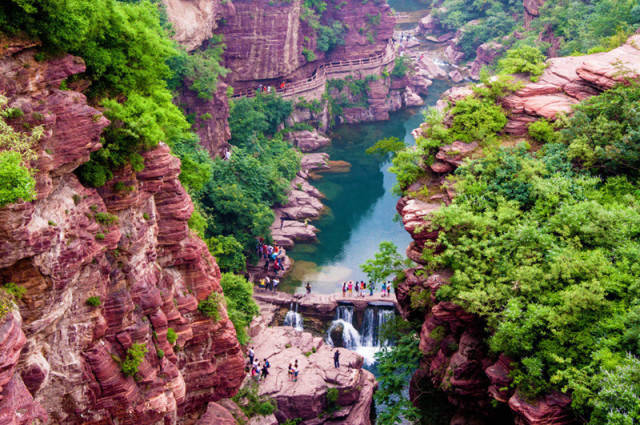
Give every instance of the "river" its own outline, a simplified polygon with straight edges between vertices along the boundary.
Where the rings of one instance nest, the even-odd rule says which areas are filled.
[[[393,113],[388,121],[338,126],[331,133],[332,145],[326,149],[332,160],[348,161],[352,166],[349,173],[326,173],[312,183],[327,197],[324,201],[328,211],[321,218],[313,223],[319,230],[317,242],[297,245],[287,253],[296,262],[291,272],[281,285],[282,290],[289,292],[303,292],[302,282],[310,281],[313,292],[331,293],[341,290],[342,282],[348,280],[367,280],[359,265],[374,255],[380,242],[387,240],[393,242],[403,254],[411,239],[399,221],[394,221],[398,196],[392,193],[392,188],[396,182],[395,175],[389,171],[390,159],[365,154],[365,150],[379,140],[388,137],[397,137],[409,145],[416,143],[410,132],[423,121],[423,113],[427,107],[435,105],[442,92],[451,86],[448,82],[434,81],[425,100],[425,106]]]

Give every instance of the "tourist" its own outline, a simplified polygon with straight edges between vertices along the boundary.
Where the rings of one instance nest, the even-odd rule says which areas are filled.
[[[268,275],[267,277],[266,275],[265,280],[266,286],[266,290],[271,290],[271,280]]]
[[[297,382],[297,378],[299,373],[298,362],[298,360],[295,360],[294,366],[293,368],[293,372],[294,382]]]
[[[335,349],[334,356],[334,364],[335,368],[339,368],[340,367],[339,363],[339,359],[340,353],[338,349]]]
[[[361,288],[361,297],[365,297],[366,294],[365,293],[366,286],[364,281],[362,281],[360,282]]]
[[[390,281],[388,281],[387,284],[387,296],[390,296],[393,288],[392,282]]]
[[[306,289],[306,293],[309,294],[311,293],[311,287],[310,282],[307,282],[305,287]]]
[[[372,282],[370,280],[368,286],[369,288],[370,296],[373,296],[374,290],[374,286]]]
[[[267,359],[264,359],[264,361],[262,369],[262,374],[261,379],[266,380],[267,377],[269,372],[268,373],[268,369],[270,365]]]
[[[385,281],[382,282],[381,295],[384,297],[386,295],[387,285]]]
[[[292,381],[293,379],[293,371],[292,364],[289,364],[288,367],[288,375],[289,381]]]
[[[268,248],[266,244],[263,244],[262,247],[262,257],[266,259],[268,255]]]
[[[347,286],[346,282],[343,282],[342,287],[342,296],[344,297],[346,296]]]
[[[349,281],[348,286],[349,296],[352,296],[353,282],[351,281]]]
[[[356,297],[359,296],[359,289],[360,285],[358,281],[356,281],[354,285],[355,286],[354,290],[355,288]]]
[[[255,365],[254,370],[255,371],[254,375],[253,375],[256,380],[256,382],[259,382],[261,375],[262,370],[260,366],[259,362]]]
[[[253,365],[254,357],[255,353],[254,352],[253,347],[250,347],[248,351],[249,362],[252,366]]]
[[[277,291],[278,283],[279,285],[279,280],[276,278],[275,277],[272,281],[273,289],[271,290],[275,293]]]

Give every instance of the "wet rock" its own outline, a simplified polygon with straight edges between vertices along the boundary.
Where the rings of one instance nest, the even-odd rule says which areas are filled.
[[[423,76],[429,79],[444,79],[447,77],[447,73],[427,55],[423,55],[416,63],[418,68],[418,74]]]

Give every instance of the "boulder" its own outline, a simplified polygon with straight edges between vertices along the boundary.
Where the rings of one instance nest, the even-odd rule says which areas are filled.
[[[557,392],[553,392],[535,401],[526,401],[517,391],[509,400],[508,405],[515,414],[515,421],[516,425],[545,425],[549,424],[560,425],[570,425],[576,423],[571,411],[571,398],[564,394]]]
[[[407,87],[404,92],[403,97],[405,107],[409,107],[420,106],[424,105],[424,102],[421,97],[417,94],[409,87]]]
[[[431,79],[444,79],[447,77],[447,73],[427,55],[422,55],[416,62],[418,69],[418,74],[426,78]]]
[[[452,144],[441,146],[436,156],[437,160],[450,164],[452,167],[456,168],[463,164],[464,159],[469,157],[479,148],[479,144],[476,142],[466,143],[459,141],[452,142]]]
[[[291,141],[295,147],[299,148],[303,152],[312,152],[329,145],[330,143],[330,138],[320,134],[316,130],[310,131],[304,130],[306,131],[295,131],[287,134],[287,139]]]
[[[233,416],[229,410],[217,403],[213,402],[209,402],[207,408],[206,412],[202,415],[195,425],[238,425],[238,423]]]

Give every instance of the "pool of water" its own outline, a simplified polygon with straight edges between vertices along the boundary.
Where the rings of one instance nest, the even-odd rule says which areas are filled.
[[[388,0],[388,4],[395,10],[399,12],[409,12],[421,10],[428,10],[430,6],[429,5],[430,1],[412,0]]]
[[[365,150],[379,140],[388,137],[397,137],[409,145],[415,142],[410,132],[423,121],[423,112],[429,106],[433,106],[443,91],[451,86],[445,81],[434,81],[425,100],[425,107],[406,110],[392,114],[390,120],[382,122],[338,126],[331,134],[332,144],[327,150],[333,160],[347,160],[352,166],[349,173],[328,173],[312,183],[326,196],[327,213],[312,223],[320,229],[317,242],[309,244],[298,244],[287,253],[296,261],[290,274],[281,284],[282,290],[289,292],[303,292],[302,282],[310,281],[313,292],[332,293],[341,290],[342,281],[367,279],[358,266],[374,255],[381,241],[392,241],[402,254],[411,240],[400,221],[394,221],[395,206],[399,198],[391,192],[396,182],[395,176],[389,170],[390,160],[366,154]]]

